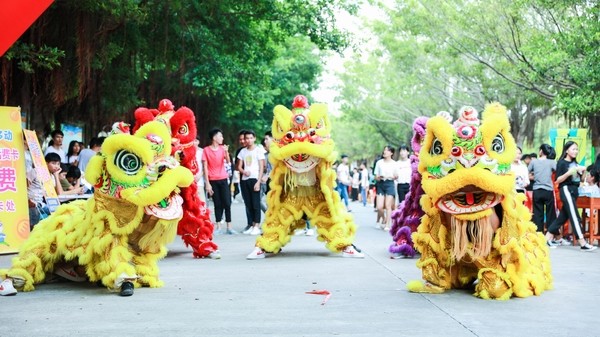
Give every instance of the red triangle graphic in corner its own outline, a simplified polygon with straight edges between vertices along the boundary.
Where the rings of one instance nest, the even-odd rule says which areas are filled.
[[[2,56],[14,43],[51,4],[54,0],[2,0],[0,7],[0,56]]]

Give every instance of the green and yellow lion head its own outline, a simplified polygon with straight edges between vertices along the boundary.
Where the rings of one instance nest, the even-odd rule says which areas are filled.
[[[96,192],[111,197],[123,199],[138,206],[145,207],[147,213],[163,219],[173,219],[181,217],[181,205],[182,201],[178,194],[179,188],[189,186],[193,180],[193,176],[189,170],[179,165],[178,161],[171,155],[171,138],[170,133],[166,126],[159,122],[149,122],[141,127],[134,135],[123,133],[108,136],[102,146],[102,150],[90,160],[84,177],[95,186]]]
[[[472,218],[498,204],[508,195],[512,193],[514,186],[514,177],[511,173],[510,168],[516,152],[516,144],[511,134],[505,107],[497,103],[488,105],[483,113],[482,123],[479,121],[476,110],[471,107],[463,107],[460,118],[452,124],[442,116],[432,117],[427,124],[427,133],[420,154],[419,170],[423,178],[423,189],[438,209],[451,214],[471,214]]]
[[[498,103],[486,105],[480,122],[476,109],[469,107],[462,108],[458,120],[451,124],[446,116],[437,116],[430,119],[426,128],[427,132],[420,154],[419,171],[422,175],[422,186],[425,193],[422,202],[424,209],[433,215],[441,217],[443,223],[450,227],[454,237],[454,247],[455,257],[459,259],[471,248],[471,256],[484,256],[490,251],[492,235],[502,223],[505,212],[512,212],[515,204],[514,176],[509,169],[516,153],[516,144],[510,132],[506,108]]]

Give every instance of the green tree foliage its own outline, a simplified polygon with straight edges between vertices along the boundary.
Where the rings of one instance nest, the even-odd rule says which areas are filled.
[[[262,129],[267,122],[263,120],[273,103],[292,101],[289,93],[313,89],[320,69],[319,55],[314,49],[341,51],[349,44],[347,34],[337,29],[334,12],[341,11],[356,12],[357,2],[348,0],[235,1],[139,0],[68,0],[55,2],[35,23],[1,61],[3,105],[22,105],[35,129],[68,121],[85,121],[88,137],[116,120],[131,120],[132,112],[137,106],[154,107],[161,98],[170,98],[176,106],[187,105],[196,112],[200,133],[204,134],[211,126],[221,126],[228,134],[243,126]],[[44,58],[33,62],[37,54]]]
[[[594,142],[598,147],[600,98],[598,94],[600,70],[599,62],[599,3],[586,1],[511,0],[487,1],[464,1],[405,0],[396,2],[392,8],[387,8],[388,17],[370,23],[379,43],[379,48],[368,58],[358,58],[349,63],[343,76],[342,100],[346,119],[356,122],[347,126],[372,138],[381,138],[396,146],[407,141],[411,132],[406,126],[418,115],[430,116],[441,110],[455,112],[460,106],[468,104],[481,110],[487,101],[500,101],[511,110],[511,128],[519,143],[536,144],[547,140],[535,133],[536,123],[552,114],[563,115],[575,126],[591,127]]]

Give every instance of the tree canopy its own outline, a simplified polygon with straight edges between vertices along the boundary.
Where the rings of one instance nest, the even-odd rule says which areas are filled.
[[[359,2],[343,0],[279,1],[268,0],[250,1],[216,0],[198,1],[176,0],[163,1],[155,0],[65,0],[55,2],[1,59],[0,88],[4,105],[19,105],[27,112],[31,128],[45,128],[65,122],[84,121],[88,138],[116,120],[131,120],[133,110],[139,106],[155,107],[161,98],[170,98],[176,106],[186,105],[196,112],[200,135],[213,126],[218,126],[231,133],[242,127],[264,131],[265,124],[270,124],[273,103],[287,103],[296,93],[313,90],[322,67],[319,50],[341,51],[349,45],[348,35],[337,27],[335,13],[339,11],[355,12]]]
[[[551,115],[563,116],[570,125],[591,128],[593,142],[596,147],[600,145],[600,67],[598,62],[600,47],[600,6],[597,2],[579,1],[522,0],[476,1],[454,0],[441,2],[432,0],[408,0],[396,2],[385,10],[387,16],[369,22],[379,46],[368,58],[358,56],[346,65],[342,78],[341,97],[344,113],[340,121],[350,135],[380,139],[371,150],[377,152],[387,143],[397,146],[408,142],[412,132],[410,126],[415,117],[421,115],[430,116],[442,110],[455,112],[463,105],[471,105],[481,110],[486,102],[498,100],[510,109],[511,129],[519,144],[538,146],[547,140],[535,132],[539,121]],[[352,149],[343,150],[352,153]]]

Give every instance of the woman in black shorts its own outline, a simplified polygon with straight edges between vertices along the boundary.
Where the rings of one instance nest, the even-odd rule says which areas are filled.
[[[390,222],[390,218],[396,194],[396,189],[394,181],[398,178],[398,165],[392,158],[395,152],[394,148],[388,145],[384,147],[382,158],[376,163],[374,172],[376,181],[378,182],[376,201],[377,213],[377,226],[385,230],[389,230]],[[381,223],[379,219],[383,219]]]

